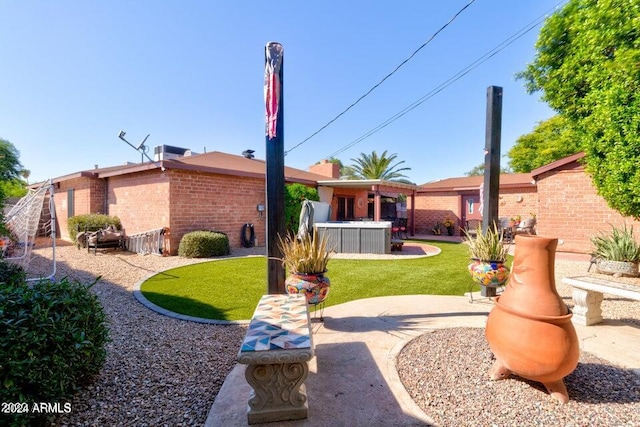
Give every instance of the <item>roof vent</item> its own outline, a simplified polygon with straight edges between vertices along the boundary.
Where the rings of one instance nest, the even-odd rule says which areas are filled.
[[[244,151],[243,150],[242,154],[245,158],[249,159],[253,159],[255,157],[253,153],[256,151],[249,149],[248,149]]]

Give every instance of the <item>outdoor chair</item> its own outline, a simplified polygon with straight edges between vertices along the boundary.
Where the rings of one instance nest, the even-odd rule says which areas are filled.
[[[524,220],[523,220],[517,225],[513,231],[514,236],[520,234],[536,235],[535,227],[536,225],[536,218],[529,218]]]
[[[477,232],[478,226],[482,225],[482,220],[476,219],[472,219],[470,220],[466,220],[465,223],[465,231],[467,235],[471,236],[475,236]]]

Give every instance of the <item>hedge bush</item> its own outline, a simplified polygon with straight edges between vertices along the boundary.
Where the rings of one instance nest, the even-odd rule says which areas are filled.
[[[93,284],[87,286],[64,279],[58,283],[45,280],[29,285],[24,282],[17,284],[0,283],[0,382],[0,402],[36,403],[41,402],[69,402],[76,391],[98,374],[104,364],[109,333],[103,309],[95,294],[89,290]],[[15,415],[11,425],[24,425],[43,420],[37,414],[25,415]]]
[[[226,255],[230,254],[230,247],[228,237],[225,233],[213,231],[196,231],[185,234],[181,239],[178,250],[178,255],[187,258],[207,258]]]
[[[0,259],[0,283],[16,286],[26,282],[26,273],[25,269],[21,266],[17,264]]]
[[[79,215],[68,218],[67,226],[69,235],[75,244],[78,231],[96,231],[112,225],[118,230],[122,229],[121,220],[116,216],[111,216],[100,214],[87,214],[85,215]]]

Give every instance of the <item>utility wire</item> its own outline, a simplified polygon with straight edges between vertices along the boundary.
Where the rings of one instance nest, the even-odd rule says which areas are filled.
[[[566,1],[564,0],[553,8],[541,15],[511,36],[458,72],[448,79],[414,102],[372,129],[348,144],[324,158],[331,158],[347,150],[386,127],[425,102],[482,64],[487,61],[517,40],[537,27],[548,15],[552,11],[558,8],[558,6]]]
[[[426,46],[441,32],[447,27],[466,9],[476,0],[471,0],[462,8],[446,23],[441,27],[424,43],[418,48],[406,59],[402,62],[392,71],[360,97],[354,102],[328,122],[308,137],[285,152],[285,155],[303,144],[325,129],[371,93],[385,81],[398,71],[399,69],[409,61],[422,49]]]

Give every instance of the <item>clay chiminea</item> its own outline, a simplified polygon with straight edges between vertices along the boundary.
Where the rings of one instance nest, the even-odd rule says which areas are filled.
[[[531,380],[540,382],[545,386],[552,397],[562,403],[568,402],[569,398],[563,379],[576,368],[579,357],[579,348],[577,336],[571,320],[572,314],[556,291],[554,271],[555,251],[559,240],[545,237],[517,235],[515,241],[515,255],[509,282],[501,296],[496,298],[495,305],[487,320],[485,335],[496,360],[490,371],[491,378],[495,380],[506,378],[512,373]]]

